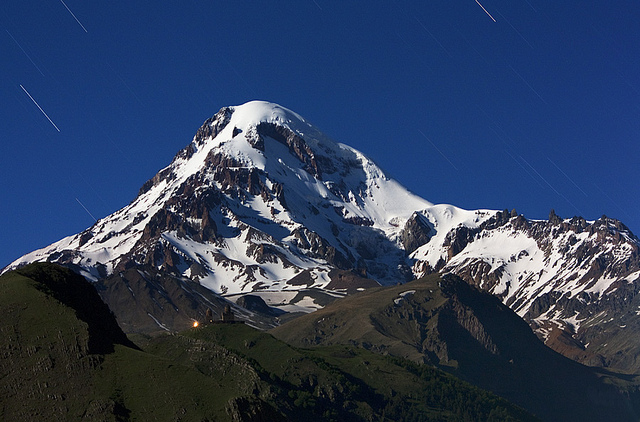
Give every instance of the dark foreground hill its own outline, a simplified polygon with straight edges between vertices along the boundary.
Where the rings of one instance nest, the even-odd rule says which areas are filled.
[[[33,264],[0,276],[0,420],[13,421],[53,420],[120,421],[137,420],[170,421],[277,421],[281,420],[330,421],[381,421],[534,420],[528,413],[504,400],[431,367],[349,346],[332,346],[303,350],[294,348],[266,333],[255,330],[243,324],[211,324],[179,334],[139,339],[142,350],[129,341],[95,291],[85,280],[66,269],[50,264]]]
[[[522,406],[545,420],[564,421],[625,421],[638,420],[638,393],[632,378],[584,366],[564,357],[543,345],[531,331],[525,322],[496,298],[471,286],[455,275],[440,276],[435,274],[400,286],[371,289],[335,302],[322,309],[277,327],[271,332],[278,338],[300,347],[307,347],[348,344],[379,353],[404,358],[427,365],[434,365],[474,384],[494,392]]]

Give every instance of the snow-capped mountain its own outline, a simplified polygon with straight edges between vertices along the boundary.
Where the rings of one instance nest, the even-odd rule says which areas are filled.
[[[89,278],[95,280],[130,266],[149,265],[188,277],[218,293],[230,294],[267,289],[275,290],[298,289],[300,285],[325,288],[332,282],[329,272],[335,269],[361,269],[380,282],[395,282],[412,277],[399,241],[404,224],[416,210],[432,207],[430,203],[414,195],[386,176],[373,162],[356,150],[328,139],[298,115],[277,105],[256,101],[241,106],[224,108],[199,129],[191,144],[177,154],[172,163],[144,185],[136,199],[125,208],[97,222],[93,227],[18,259],[11,267],[30,261],[47,260],[72,264]]]
[[[396,284],[434,271],[455,272],[470,282],[501,297],[503,301],[525,318],[549,344],[579,360],[609,364],[604,337],[591,327],[599,325],[615,301],[615,312],[636,298],[640,281],[638,239],[617,221],[604,218],[591,223],[579,218],[563,220],[553,214],[548,221],[530,221],[514,212],[483,210],[468,211],[449,205],[435,205],[407,191],[359,151],[331,140],[297,114],[273,103],[255,101],[240,106],[223,108],[199,129],[191,143],[177,154],[172,163],[147,182],[130,204],[78,234],[31,253],[12,263],[7,270],[35,261],[54,261],[70,267],[92,280],[110,286],[102,296],[118,293],[118,303],[128,303],[124,285],[137,302],[144,290],[133,290],[131,278],[149,280],[170,277],[183,287],[172,290],[163,284],[157,297],[181,313],[174,295],[197,286],[235,300],[245,294],[257,295],[285,310],[312,310],[322,305],[308,291],[344,292],[379,284]],[[171,326],[153,306],[164,307],[156,300],[146,312],[160,326]]]
[[[621,222],[604,216],[590,223],[581,218],[562,219],[552,211],[547,221],[528,220],[514,211],[504,210],[478,226],[461,225],[449,232],[444,245],[448,256],[434,265],[442,272],[453,272],[472,284],[497,296],[527,321],[542,340],[549,346],[565,355],[588,365],[607,366],[636,371],[640,369],[638,355],[640,344],[633,339],[640,328],[640,241]],[[424,245],[410,256],[415,259],[414,272],[416,276],[432,271],[435,260],[431,255],[433,246]]]

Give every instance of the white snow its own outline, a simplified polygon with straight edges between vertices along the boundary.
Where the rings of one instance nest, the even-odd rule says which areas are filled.
[[[417,291],[413,290],[409,290],[401,293],[400,293],[398,298],[394,299],[394,303],[397,305],[398,305],[409,295],[413,295]]]
[[[448,260],[447,251],[444,244],[447,235],[452,229],[460,227],[475,228],[479,226],[494,215],[497,211],[483,210],[467,211],[451,205],[443,204],[428,207],[421,210],[421,214],[425,216],[433,225],[436,232],[427,244],[422,246],[412,253],[411,258],[421,261],[427,262],[431,267],[435,267],[440,259]],[[425,275],[417,273],[416,278]]]
[[[147,314],[148,316],[153,319],[156,324],[161,328],[166,331],[171,331],[163,324],[155,317],[152,314],[148,313]]]

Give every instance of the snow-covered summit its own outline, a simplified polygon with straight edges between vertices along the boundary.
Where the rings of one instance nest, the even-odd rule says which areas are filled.
[[[160,247],[181,257],[170,269],[198,281],[220,293],[238,293],[268,286],[280,289],[293,288],[286,283],[303,272],[308,272],[308,281],[303,286],[326,286],[331,280],[328,274],[336,266],[343,269],[356,268],[381,282],[395,282],[411,276],[399,239],[404,223],[417,211],[433,207],[431,203],[409,192],[359,151],[331,140],[297,114],[279,105],[262,101],[253,101],[239,106],[223,108],[200,128],[191,143],[176,155],[172,163],[144,185],[138,197],[127,207],[101,220],[87,230],[20,258],[9,267],[37,260],[53,260],[72,265],[89,278],[99,279],[133,262],[137,265],[149,263],[149,251]],[[273,250],[268,258],[254,256],[256,245],[270,244]],[[155,266],[169,265],[157,255]],[[389,261],[392,271],[379,264],[380,260]],[[194,273],[193,263],[204,269]],[[368,268],[366,262],[376,262]]]

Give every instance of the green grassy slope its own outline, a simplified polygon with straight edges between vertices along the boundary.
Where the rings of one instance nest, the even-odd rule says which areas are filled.
[[[406,360],[384,356],[359,348],[348,346],[337,346],[312,349],[296,349],[266,333],[257,331],[244,325],[214,325],[184,333],[186,337],[202,339],[215,344],[222,345],[252,362],[263,380],[269,380],[276,398],[280,394],[291,398],[295,407],[290,414],[294,420],[306,419],[322,421],[329,420],[452,420],[534,420],[531,416],[506,401],[433,368],[421,368]],[[300,407],[308,412],[306,416],[300,412]]]
[[[435,369],[349,346],[333,346],[310,350],[294,348],[268,334],[241,324],[205,326],[178,334],[150,338],[138,337],[141,348],[134,346],[117,327],[111,314],[88,283],[71,272],[51,264],[35,264],[0,277],[0,420],[22,421],[43,420],[131,421],[136,420],[171,421],[274,421],[283,420],[328,421],[363,420],[384,421],[533,420],[530,415],[506,401]]]
[[[74,309],[65,306],[48,294],[38,289],[40,283],[14,272],[1,276],[0,288],[0,420],[32,420],[77,419],[83,415],[85,404],[92,401],[92,381],[86,375],[99,366],[101,357],[89,354],[89,335],[86,323],[77,318]]]
[[[585,367],[561,356],[542,344],[520,318],[493,296],[478,291],[454,276],[441,277],[434,275],[404,285],[374,289],[339,300],[318,311],[277,327],[271,331],[276,337],[299,347],[313,347],[333,345],[353,345],[375,352],[408,359],[425,367],[431,365],[445,370],[480,387],[490,390],[524,407],[546,420],[598,420],[607,421],[638,420],[637,388],[630,382],[614,374]],[[611,386],[612,381],[625,388],[623,392]]]

